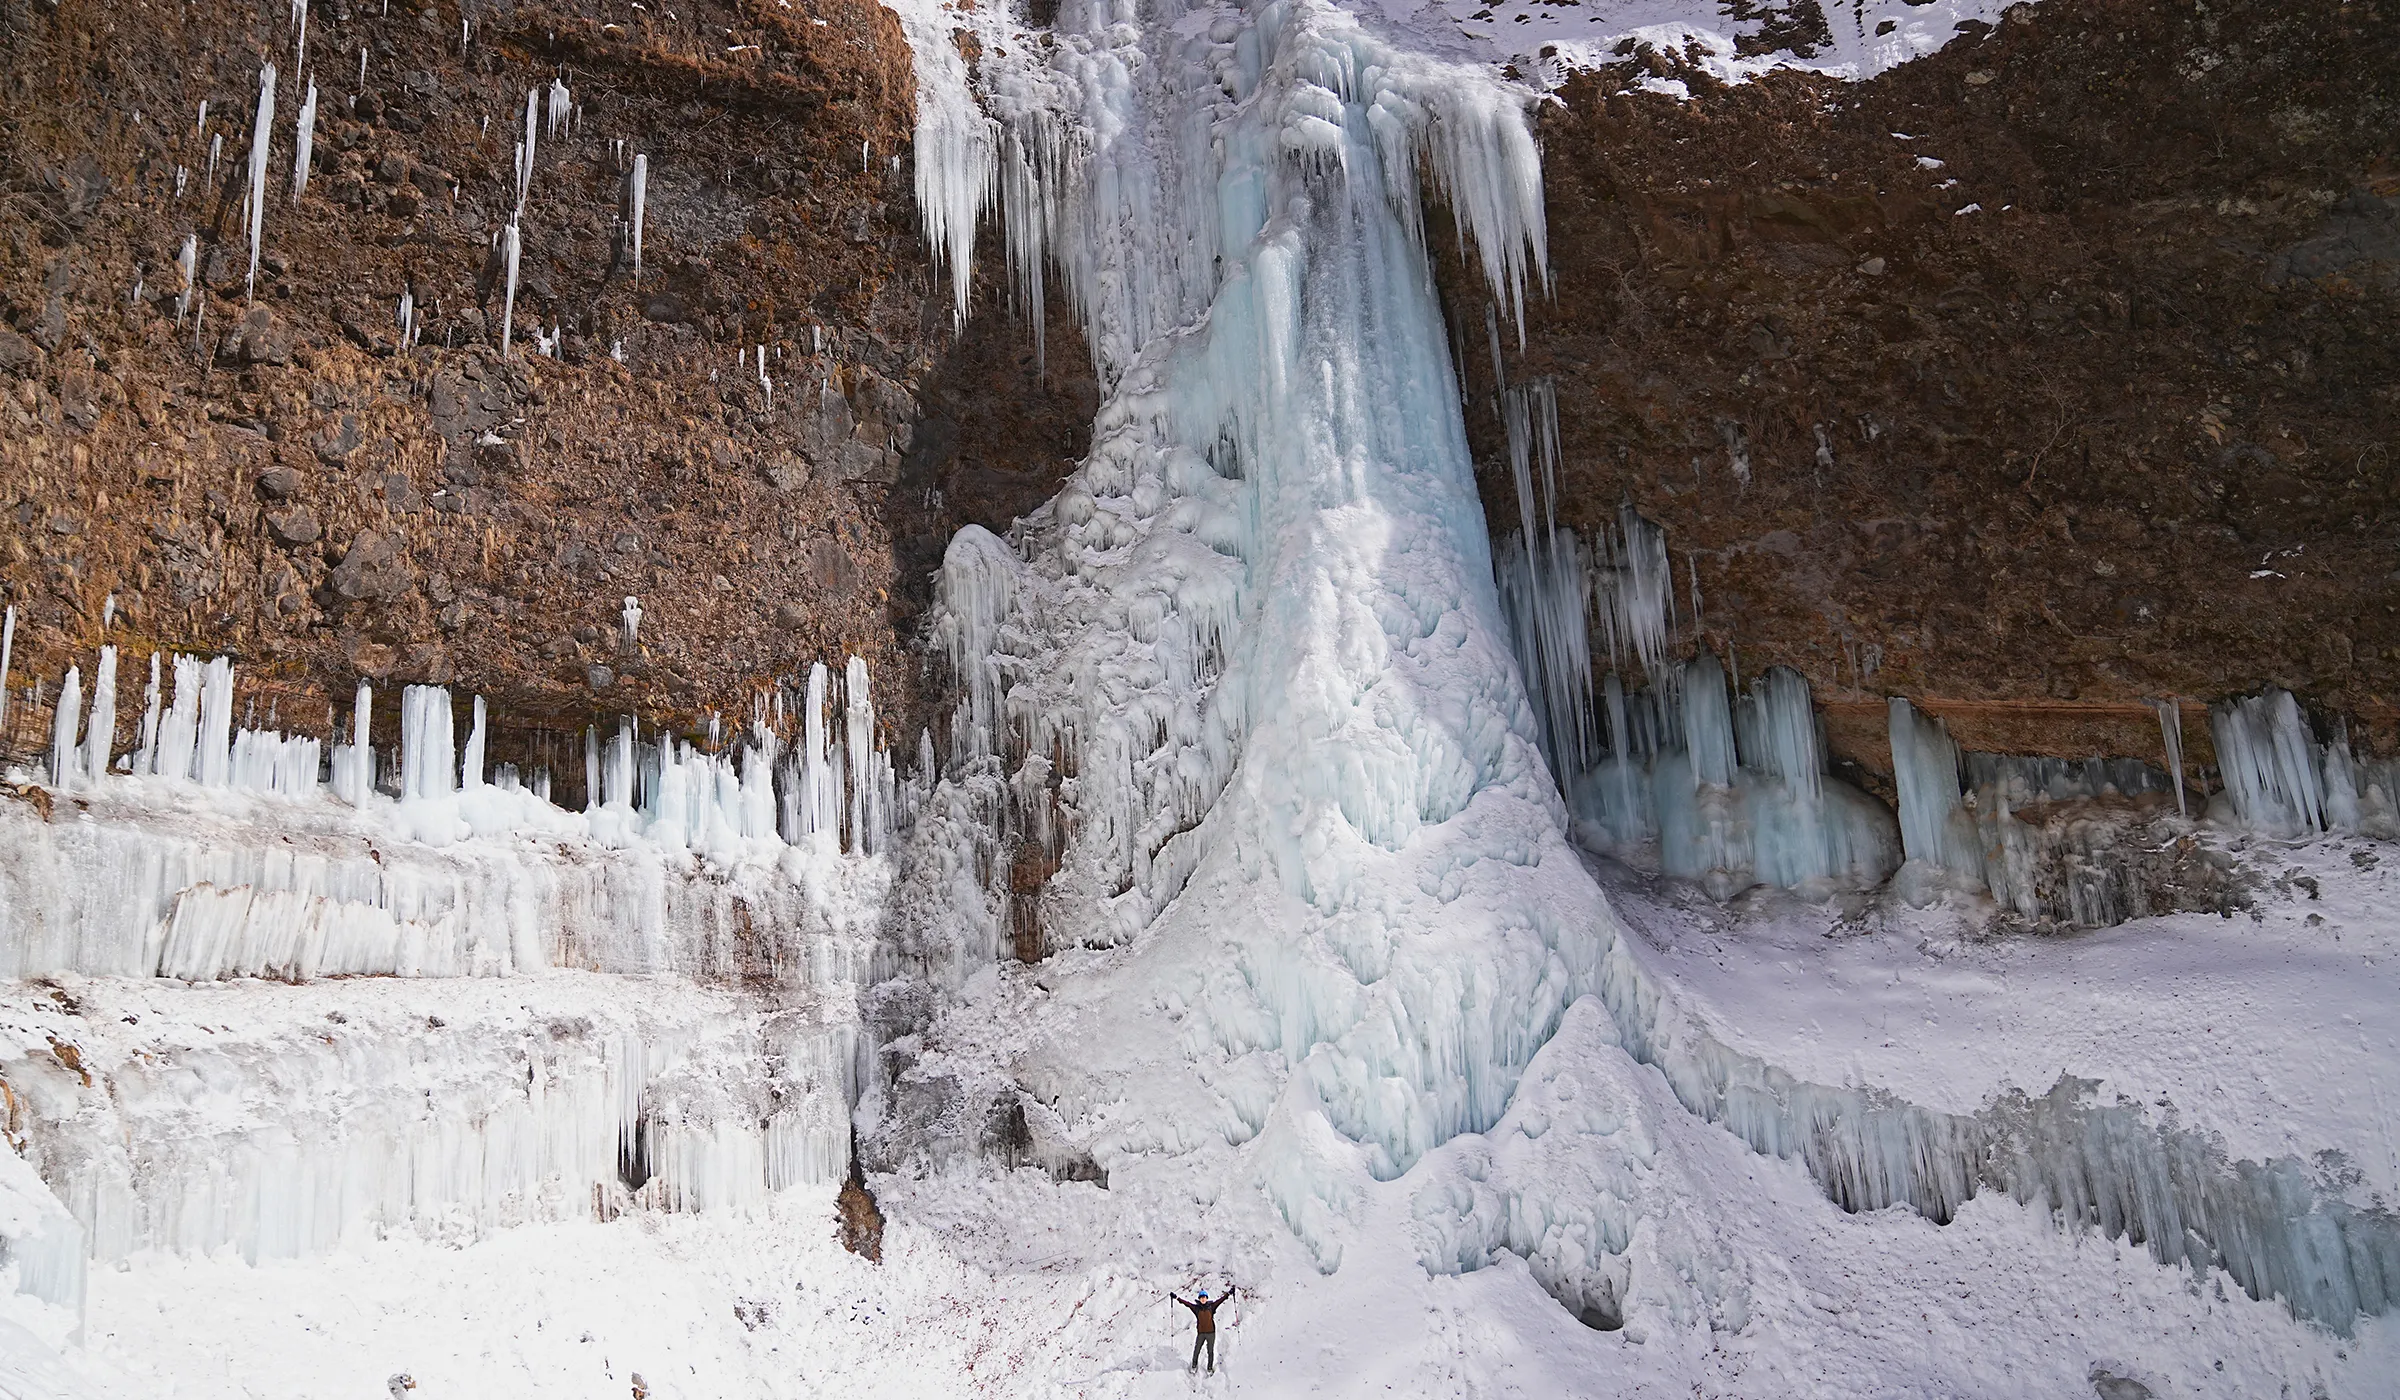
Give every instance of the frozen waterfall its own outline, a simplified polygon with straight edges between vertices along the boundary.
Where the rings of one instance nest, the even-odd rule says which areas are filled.
[[[1617,1026],[1605,1052],[1659,1064],[1685,1104],[1768,1153],[1801,1156],[1831,1195],[1858,1208],[1902,1200],[1939,1218],[1979,1185],[2049,1202],[2063,1218],[2152,1241],[2161,1259],[2216,1261],[2310,1316],[2381,1307],[2382,1228],[2336,1204],[2277,1197],[2280,1165],[2224,1164],[2142,1120],[2058,1097],[1959,1121],[1790,1081],[1681,1033],[1564,833],[1572,819],[1597,843],[1656,843],[1665,867],[1729,892],[1752,883],[1876,885],[1909,854],[1936,864],[1966,776],[1947,738],[1901,711],[1903,821],[1833,777],[1806,682],[1776,670],[1735,694],[1713,656],[1671,662],[1672,574],[1658,528],[1628,511],[1606,539],[1562,537],[1549,502],[1557,441],[1546,385],[1517,385],[1503,405],[1522,518],[1495,574],[1424,250],[1419,180],[1448,206],[1498,304],[1514,314],[1544,266],[1538,167],[1518,91],[1487,73],[1397,51],[1324,2],[1133,10],[1070,0],[1036,43],[1000,12],[904,7],[920,73],[920,204],[965,312],[974,226],[997,207],[1017,296],[1068,298],[1107,386],[1089,457],[1054,499],[1004,538],[970,526],[946,553],[931,629],[959,687],[890,932],[901,966],[955,990],[996,957],[1116,950],[1039,979],[1045,1017],[996,1070],[1061,1160],[1086,1150],[1117,1192],[1160,1181],[1160,1160],[1230,1151],[1323,1270],[1338,1269],[1371,1180],[1397,1178],[1444,1142],[1497,1124],[1527,1067],[1581,997],[1598,992]],[[975,1116],[922,1107],[960,1084],[955,1061],[913,1080],[905,1045],[878,1156],[945,1155],[935,1136]],[[1602,1316],[1616,1266],[1594,1256],[1544,1276]],[[2326,1276],[2325,1230],[2358,1252],[2347,1280]],[[2261,809],[2298,789],[2289,761],[2260,779]],[[967,71],[950,24],[976,26],[982,59]],[[1969,1158],[2002,1141],[2016,1157],[1987,1171]],[[1618,668],[1595,678],[1594,632]]]
[[[1508,642],[1423,237],[1417,173],[1427,169],[1506,306],[1544,266],[1538,165],[1516,90],[1487,74],[1394,51],[1330,4],[1191,9],[1136,28],[1104,4],[1062,7],[1055,51],[987,43],[983,97],[1002,139],[940,174],[941,209],[969,210],[1007,152],[1009,246],[1048,255],[1111,386],[1086,463],[1013,542],[969,530],[949,550],[937,622],[967,694],[919,840],[942,843],[945,819],[1005,835],[979,866],[921,862],[928,915],[900,932],[926,968],[973,966],[946,949],[1132,944],[1163,990],[1194,1012],[1178,1035],[1259,1067],[1277,1087],[1234,1108],[1282,1216],[1330,1268],[1341,1255],[1348,1168],[1325,1159],[1328,1126],[1374,1177],[1397,1176],[1433,1144],[1496,1120],[1524,1066],[1595,975],[1609,915],[1569,849]],[[1151,1033],[1128,1028],[1034,1050],[1023,1073],[1066,1106]],[[1009,877],[1027,853],[1055,866],[1030,908]],[[1188,1070],[1156,1068],[1140,1093],[1169,1094]],[[1136,1137],[1094,1144],[1104,1163]]]

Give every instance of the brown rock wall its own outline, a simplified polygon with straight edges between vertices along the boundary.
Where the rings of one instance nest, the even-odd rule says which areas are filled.
[[[903,644],[941,540],[968,518],[1001,528],[1050,490],[1020,462],[1079,453],[1089,370],[1052,373],[1053,394],[1015,363],[1019,331],[987,294],[962,341],[918,239],[908,160],[914,101],[906,47],[893,16],[872,0],[717,0],[637,11],[575,3],[479,7],[371,0],[312,8],[306,52],[319,103],[307,193],[293,200],[296,32],[282,3],[154,6],[0,3],[0,598],[19,607],[15,685],[58,675],[113,640],[137,667],[152,647],[237,654],[245,691],[309,730],[356,679],[441,682],[487,695],[522,745],[621,711],[686,725],[853,652],[870,660],[894,737],[914,729],[917,662]],[[537,139],[508,357],[498,351],[507,291],[495,240],[512,212],[526,91],[566,81],[579,115]],[[245,173],[261,56],[280,67],[260,266],[250,284]],[[635,151],[648,159],[641,275],[634,277],[625,182]],[[37,748],[45,719],[19,703],[0,749]],[[618,643],[624,596],[641,599],[640,647]],[[1080,339],[1052,329],[1053,363],[1082,364]],[[195,237],[198,285],[187,290],[175,257]],[[962,471],[999,479],[998,489],[945,490]],[[411,347],[396,317],[404,293],[418,317]]]
[[[2400,17],[2378,3],[2152,5],[2120,0],[2046,0],[1929,58],[1855,86],[1786,73],[1731,90],[1653,50],[1573,80],[1541,114],[1555,289],[1531,308],[1525,352],[1504,332],[1508,375],[1557,379],[1566,462],[1561,517],[1588,532],[1628,500],[1666,527],[1686,617],[1695,565],[1704,638],[1751,675],[1778,661],[1800,667],[1830,700],[1892,694],[2113,704],[2164,694],[2208,698],[2280,683],[2329,708],[2389,719],[2400,677],[2400,145]],[[1490,517],[1502,531],[1518,518],[1494,403],[1481,288],[1444,248],[1448,310],[1466,328],[1471,430]],[[1647,70],[1685,77],[1694,101],[1627,90]]]

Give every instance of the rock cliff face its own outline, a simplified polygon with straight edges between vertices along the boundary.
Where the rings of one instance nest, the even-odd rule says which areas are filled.
[[[874,0],[706,1],[665,10],[598,3],[468,5],[360,0],[310,8],[305,41],[286,4],[10,4],[0,7],[6,197],[0,226],[0,594],[20,611],[14,678],[55,677],[102,643],[238,653],[259,709],[309,729],[356,678],[444,682],[488,695],[503,718],[501,747],[538,747],[601,712],[689,724],[851,652],[873,662],[887,724],[908,725],[914,672],[902,644],[946,535],[970,518],[998,528],[1042,498],[1079,444],[1097,397],[1072,327],[1051,327],[1050,372],[1034,374],[1029,336],[986,296],[962,340],[923,258],[911,190],[912,77],[899,26]],[[262,63],[277,67],[256,274],[246,212]],[[513,303],[504,252],[531,92],[538,104]],[[299,118],[311,83],[317,93],[307,186],[293,193]],[[38,707],[18,703],[0,749],[39,747]],[[625,597],[641,600],[640,646],[618,642]],[[632,185],[643,165],[638,274]]]
[[[1005,530],[1081,454],[1098,394],[1074,326],[1054,312],[1044,369],[1002,295],[982,288],[961,331],[915,229],[910,61],[895,19],[872,0],[704,0],[674,7],[353,0],[310,8],[305,42],[287,4],[0,3],[0,597],[18,608],[17,691],[110,642],[239,654],[246,692],[304,728],[357,679],[444,682],[491,697],[500,759],[554,744],[598,713],[690,726],[851,652],[872,661],[886,723],[903,735],[922,719],[909,643],[943,544],[967,520]],[[2400,338],[2400,27],[2379,3],[2173,6],[2051,0],[1866,84],[1787,73],[1726,89],[1680,55],[1644,47],[1565,83],[1543,115],[1554,275],[1520,349],[1503,327],[1505,374],[1559,386],[1563,523],[1592,531],[1627,502],[1667,527],[1681,610],[1745,671],[1795,664],[1828,703],[1838,749],[1869,757],[1886,691],[1937,697],[1970,748],[2152,755],[2149,696],[2215,697],[2272,682],[2387,730],[2400,697]],[[1443,270],[1494,529],[1516,521],[1479,284],[1452,255]],[[256,272],[251,267],[248,158],[264,63],[277,67]],[[504,255],[530,92],[539,107],[513,302]],[[293,193],[298,117],[312,82],[317,98],[306,191]],[[47,717],[16,703],[0,750],[37,750]],[[639,647],[619,641],[625,597],[643,608]],[[632,169],[645,168],[637,279]],[[1683,81],[1691,101],[1636,88],[1642,79]]]
[[[1542,117],[1555,282],[1531,310],[1527,346],[1499,328],[1506,375],[1556,380],[1563,450],[1562,522],[1591,532],[1628,502],[1667,527],[1680,610],[1747,675],[1784,662],[1808,674],[1862,754],[1879,747],[1883,692],[1952,697],[1952,728],[1969,747],[2157,757],[2158,731],[2141,696],[2216,697],[2274,682],[2348,715],[2389,725],[2400,690],[2400,218],[2400,17],[2377,3],[2151,5],[2104,0],[2048,0],[1871,82],[1847,85],[1788,71],[1736,89],[1713,83],[1682,56],[1645,47],[1566,83]],[[1495,535],[1519,519],[1496,406],[1483,295],[1452,249],[1444,277],[1468,372],[1470,418]],[[1683,80],[1692,101],[1635,89],[1645,79]]]

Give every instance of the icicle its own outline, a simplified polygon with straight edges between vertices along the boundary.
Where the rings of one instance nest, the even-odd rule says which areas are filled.
[[[838,851],[839,797],[830,763],[826,712],[830,675],[823,662],[812,665],[804,723],[804,746],[802,752],[802,790],[801,831],[807,846],[826,855]]]
[[[1736,764],[1734,735],[1722,668],[1712,654],[1703,652],[1686,665],[1683,689],[1684,740],[1695,783],[1720,787],[1731,787]]]
[[[336,796],[351,805],[363,807],[374,790],[374,758],[371,742],[372,686],[362,679],[356,686],[350,744],[336,746],[332,763],[333,785]]]
[[[621,635],[624,648],[629,652],[639,647],[639,629],[643,611],[636,596],[628,595],[623,598],[621,613]]]
[[[234,701],[231,660],[218,656],[207,663],[200,695],[200,718],[197,750],[194,762],[194,777],[205,787],[226,787],[230,781],[231,737]]]
[[[633,268],[633,280],[638,284],[642,268],[645,216],[646,185],[648,166],[646,154],[638,153],[633,156],[633,166],[628,180]]]
[[[295,44],[295,75],[299,75],[305,68],[305,46],[308,18],[308,0],[293,0],[292,10],[297,29]]]
[[[198,115],[195,128],[195,138],[206,134],[208,109],[210,105],[208,99],[203,99],[198,106]]]
[[[518,281],[521,246],[520,228],[513,217],[502,232],[502,247],[506,285],[501,353],[504,360],[508,356],[513,329],[513,304]]]
[[[853,854],[869,854],[868,837],[869,794],[872,784],[873,709],[869,697],[869,676],[865,660],[854,655],[847,659],[845,675],[846,721],[846,747],[850,780],[849,826]]]
[[[412,684],[404,689],[402,717],[402,802],[438,800],[452,796],[455,767],[453,715],[447,688]]]
[[[154,650],[150,657],[150,674],[145,693],[145,707],[139,735],[139,743],[131,765],[131,772],[139,776],[156,772],[157,750],[162,713],[162,655]]]
[[[974,248],[978,221],[991,207],[998,190],[998,125],[979,108],[969,88],[969,74],[947,25],[927,24],[912,10],[901,12],[916,64],[915,189],[925,238],[951,281],[954,327],[964,324],[971,296]],[[870,159],[869,145],[862,140],[862,172]]]
[[[192,303],[196,286],[197,250],[197,239],[195,234],[186,237],[177,255],[176,264],[182,275],[182,285],[176,300],[176,311],[177,323],[181,324]]]
[[[16,607],[9,604],[0,618],[0,742],[4,742],[7,732],[5,723],[7,710],[7,677],[13,661],[13,637],[16,620]]]
[[[776,796],[773,780],[778,744],[776,737],[763,723],[754,721],[751,727],[751,742],[742,747],[742,768],[739,787],[740,807],[740,835],[751,839],[779,839]]]
[[[562,79],[554,78],[547,95],[546,118],[546,134],[554,140],[567,130],[572,107],[572,95]]]
[[[1918,713],[1905,698],[1894,696],[1889,702],[1889,734],[1903,843],[1907,857],[1981,883],[1984,868],[1980,841],[1962,804],[1959,750],[1939,718]]]
[[[2153,702],[2160,721],[2164,751],[2174,786],[2178,815],[2188,816],[2184,776],[2184,747],[2180,706],[2172,697]]]
[[[538,139],[539,91],[529,89],[526,98],[523,142],[518,151],[517,176],[516,217],[521,218],[527,207]]]
[[[1744,754],[1750,767],[1780,779],[1806,808],[1812,811],[1821,803],[1824,760],[1815,710],[1807,679],[1794,669],[1778,665],[1757,680],[1752,711],[1757,718],[1756,732]]]
[[[487,723],[486,702],[481,695],[474,697],[472,724],[462,756],[460,768],[460,788],[470,792],[485,786],[486,727]]]
[[[81,777],[81,755],[76,743],[77,727],[81,705],[81,674],[78,667],[70,667],[63,682],[54,711],[49,786],[62,791],[69,789]]]
[[[295,203],[302,197],[309,177],[314,125],[317,111],[317,90],[313,80],[308,83],[298,121],[295,160],[293,174],[292,198]]]
[[[246,296],[254,297],[256,273],[261,251],[267,168],[275,103],[276,69],[269,63],[260,70],[260,90],[255,117],[250,158],[248,219],[250,248],[249,265],[246,283]]]
[[[367,80],[368,60],[368,50],[366,46],[362,45],[359,56],[359,63],[358,86],[363,90]]]
[[[173,658],[175,689],[172,707],[165,715],[151,771],[160,776],[183,780],[193,778],[194,760],[198,745],[200,697],[203,684],[201,663],[193,657],[177,655]]]
[[[100,649],[83,749],[83,772],[87,786],[97,786],[107,774],[115,735],[115,688],[118,653],[114,646],[105,646]]]
[[[603,774],[607,805],[629,811],[635,806],[637,766],[635,721],[629,717],[621,721],[618,731],[605,756]]]

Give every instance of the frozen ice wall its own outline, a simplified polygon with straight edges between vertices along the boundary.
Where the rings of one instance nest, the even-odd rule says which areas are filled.
[[[1901,864],[1900,834],[1883,805],[1828,773],[1821,728],[1807,680],[1789,668],[1772,668],[1741,694],[1729,694],[1724,669],[1706,652],[1679,668],[1653,667],[1659,682],[1631,694],[1614,671],[1603,681],[1607,746],[1592,764],[1562,774],[1582,840],[1626,859],[1652,859],[1668,874],[1699,881],[1720,899],[1759,883],[1796,888],[1871,888]]]
[[[1726,1128],[1761,1153],[1801,1161],[1830,1197],[1850,1211],[1872,1211],[1899,1203],[1943,1223],[1976,1194],[1994,1190],[2045,1210],[2061,1223],[2144,1244],[2161,1264],[2223,1269],[2254,1298],[2279,1298],[2296,1313],[2347,1336],[2360,1318],[2400,1307],[2400,1225],[2379,1197],[2348,1179],[2340,1152],[2324,1152],[2315,1159],[2230,1160],[2220,1138],[2067,1075],[2042,1094],[2010,1089],[1971,1114],[1933,1112],[1877,1088],[1812,1084],[1722,1043],[1704,1022],[1649,978],[1619,949],[1602,984],[1616,1042],[1641,1062],[1656,1066],[1686,1109]],[[1557,1182],[1536,1179],[1510,1214],[1517,1219],[1592,1207],[1555,1199]]]
[[[476,702],[461,742],[455,697],[437,686],[404,689],[397,754],[373,750],[373,692],[360,685],[344,744],[237,724],[237,681],[229,660],[154,656],[131,751],[117,750],[115,649],[102,650],[86,710],[80,683],[60,692],[43,771],[52,802],[0,801],[0,1069],[11,1139],[71,1211],[30,1212],[0,1194],[0,1239],[20,1287],[69,1304],[80,1298],[81,1260],[150,1248],[272,1257],[314,1253],[395,1228],[455,1237],[510,1223],[644,1206],[685,1210],[747,1204],[786,1184],[829,1179],[845,1168],[861,1061],[858,994],[870,979],[890,867],[876,856],[906,813],[891,761],[877,746],[866,666],[853,660],[837,689],[820,665],[805,714],[806,757],[783,767],[784,740],[766,715],[728,746],[622,725],[595,767],[593,810],[571,813],[548,801],[546,777],[488,765],[488,713]],[[778,824],[779,782],[797,810],[807,788],[807,820]]]
[[[795,995],[766,1017],[730,990],[561,973],[525,982],[178,986],[164,982],[79,982],[68,1006],[35,991],[0,998],[0,1061],[27,1133],[26,1155],[73,1214],[51,1225],[104,1261],[149,1248],[200,1254],[229,1249],[252,1261],[318,1254],[396,1230],[461,1241],[524,1220],[589,1218],[631,1208],[704,1209],[745,1206],[786,1185],[837,1179],[845,1166],[859,1040],[844,997]],[[20,1286],[56,1287],[37,1271]],[[72,1046],[71,1065],[50,1049]]]
[[[2290,693],[2272,687],[2256,696],[2238,698],[2211,708],[2210,723],[2224,786],[2220,802],[2212,799],[2211,816],[2272,836],[2296,838],[2332,829],[2400,839],[2400,761],[2355,758],[2347,734],[2337,727],[2330,738],[2320,740],[2315,727]]]
[[[226,659],[154,658],[137,748],[111,762],[115,649],[102,650],[88,721],[74,687],[60,695],[49,778],[80,796],[83,820],[47,823],[18,803],[0,808],[0,978],[80,974],[208,980],[235,976],[500,975],[558,965],[691,976],[780,975],[811,963],[803,935],[877,898],[884,867],[852,859],[882,849],[904,812],[891,760],[875,746],[866,667],[854,662],[846,678],[846,723],[828,740],[823,665],[805,719],[814,747],[777,776],[780,739],[765,725],[718,753],[625,723],[608,747],[593,811],[567,813],[505,771],[490,781],[481,701],[462,754],[451,695],[437,686],[405,689],[394,794],[377,791],[375,752],[355,739],[324,756],[317,740],[234,725],[235,678]],[[805,788],[807,820],[779,826],[777,781],[796,799]],[[369,735],[373,694],[360,686],[350,732]]]

